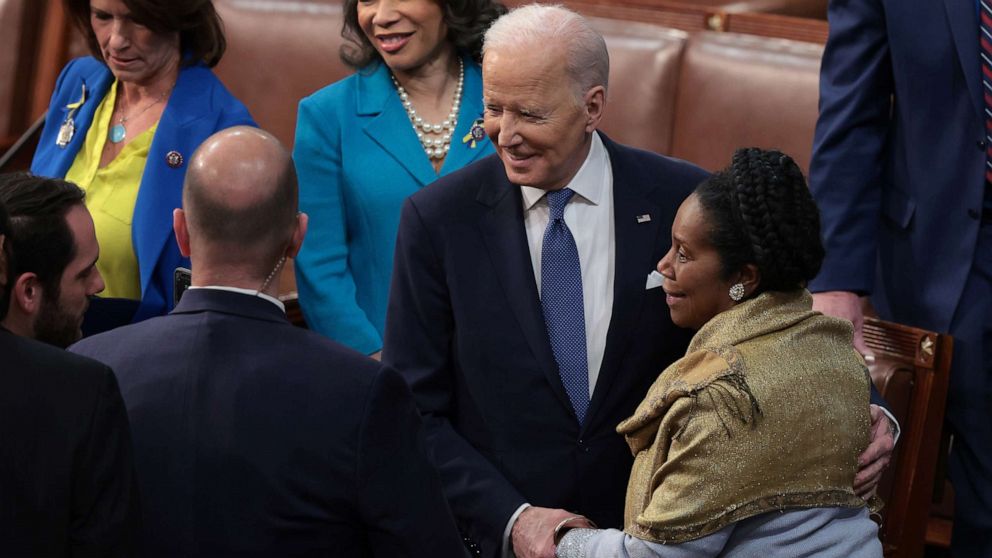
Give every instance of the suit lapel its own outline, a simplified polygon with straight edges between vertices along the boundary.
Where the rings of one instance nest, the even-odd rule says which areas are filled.
[[[396,93],[387,66],[380,63],[371,74],[359,74],[357,91],[358,97],[358,114],[372,117],[364,127],[364,132],[409,173],[422,187],[436,180],[438,176],[425,153],[418,139],[407,114]]]
[[[629,172],[629,165],[622,164],[616,145],[601,135],[609,153],[613,177],[613,189],[615,250],[614,302],[603,361],[588,412],[587,428],[592,425],[598,410],[603,404],[616,378],[629,342],[639,333],[634,330],[645,293],[647,276],[655,266],[654,249],[663,225],[660,208],[641,194],[641,187],[644,177],[634,176]],[[652,217],[648,222],[637,217],[647,215]]]
[[[951,33],[954,40],[962,70],[977,113],[983,121],[985,104],[982,93],[981,75],[982,69],[979,57],[979,26],[977,13],[975,5],[972,1],[950,0],[944,0],[944,5],[948,17]]]
[[[548,338],[533,271],[523,220],[522,200],[519,188],[509,183],[500,169],[499,178],[485,183],[480,191],[479,201],[491,207],[491,211],[485,215],[480,225],[498,279],[506,296],[507,303],[516,318],[518,325],[555,394],[570,414],[573,408],[561,381]]]

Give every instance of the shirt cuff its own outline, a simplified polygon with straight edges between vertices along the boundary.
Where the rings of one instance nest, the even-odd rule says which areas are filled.
[[[524,503],[513,513],[509,519],[505,528],[502,540],[502,549],[500,554],[501,558],[516,558],[512,545],[511,537],[512,533],[512,529],[519,516],[526,508],[530,507],[530,503]]]
[[[899,423],[889,410],[884,407],[876,405],[883,412],[890,421],[894,429],[894,440],[893,444],[895,446],[898,442],[901,432],[901,428]]]

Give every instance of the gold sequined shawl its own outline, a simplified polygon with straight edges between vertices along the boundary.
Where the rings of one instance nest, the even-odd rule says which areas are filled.
[[[636,537],[658,543],[677,543],[702,537],[739,520],[776,509],[822,507],[861,507],[866,503],[852,491],[858,456],[869,442],[869,382],[864,361],[853,349],[851,323],[812,312],[812,296],[803,289],[789,293],[764,293],[714,317],[696,333],[685,355],[662,372],[634,413],[617,427],[636,455],[626,497],[625,532]]]

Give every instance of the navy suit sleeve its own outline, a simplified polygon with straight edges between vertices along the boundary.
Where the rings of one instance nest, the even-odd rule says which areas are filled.
[[[70,530],[71,556],[129,556],[139,525],[138,492],[134,470],[129,422],[117,382],[112,371],[104,366],[103,383],[92,416],[87,439],[80,450],[79,468],[74,481]]]
[[[440,472],[445,492],[463,534],[479,545],[484,556],[494,556],[500,549],[503,532],[511,515],[525,500],[509,481],[456,430],[451,419],[457,413],[456,388],[456,371],[454,323],[450,297],[442,264],[413,199],[407,199],[402,210],[396,249],[383,356],[384,362],[398,370],[411,386],[423,419],[432,456]]]
[[[822,61],[820,81],[820,113],[816,127],[810,173],[810,188],[820,208],[826,256],[819,275],[809,286],[812,292],[837,290],[870,293],[873,287],[881,194],[880,181],[890,119],[893,79],[884,11],[879,0],[830,0],[829,8],[830,33]]]
[[[409,388],[394,370],[382,368],[374,381],[361,425],[357,471],[361,516],[369,531],[369,539],[375,557],[455,557],[468,556],[443,494],[438,476],[428,457],[423,431]]]
[[[870,381],[870,404],[876,405],[883,408],[891,414],[892,412],[890,407],[887,401],[885,400],[877,389],[873,382]]]

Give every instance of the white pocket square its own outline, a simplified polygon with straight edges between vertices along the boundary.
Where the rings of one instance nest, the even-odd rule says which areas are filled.
[[[646,290],[653,289],[662,286],[664,278],[657,270],[653,270],[647,277],[646,286]]]

